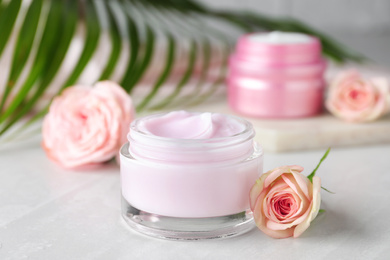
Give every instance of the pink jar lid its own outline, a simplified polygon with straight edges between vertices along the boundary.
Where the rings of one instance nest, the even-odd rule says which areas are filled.
[[[232,54],[229,59],[229,68],[231,76],[237,73],[241,75],[253,76],[265,78],[273,78],[281,76],[291,78],[314,77],[322,76],[326,67],[326,61],[321,58],[315,62],[304,64],[295,64],[297,65],[289,64],[267,64],[263,61],[249,60],[238,56],[238,54]]]
[[[299,33],[279,32],[243,34],[239,39],[234,53],[229,58],[229,72],[227,78],[229,103],[231,108],[240,114],[265,118],[286,118],[311,116],[320,112],[322,108],[323,91],[325,86],[323,76],[326,67],[326,63],[321,54],[321,42],[315,37]]]

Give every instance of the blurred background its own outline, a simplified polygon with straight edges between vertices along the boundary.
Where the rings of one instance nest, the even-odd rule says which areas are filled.
[[[197,1],[201,3],[219,10],[237,10],[258,12],[273,17],[291,17],[296,18],[324,32],[350,47],[364,54],[379,63],[390,66],[390,0],[329,0],[325,1],[319,0],[242,0],[238,1],[234,0],[216,0],[212,1],[202,0]]]
[[[353,62],[361,59],[352,51],[362,54],[378,64],[370,71],[385,76],[389,76],[390,60],[390,0],[240,0],[196,0],[192,1],[178,0],[74,0],[67,1],[48,0],[0,0],[0,71],[0,137],[19,122],[32,115],[26,123],[19,127],[23,130],[41,118],[48,110],[51,100],[67,87],[79,84],[91,85],[97,81],[108,79],[117,82],[132,96],[138,113],[149,113],[159,110],[188,109],[211,110],[211,106],[202,106],[205,102],[216,104],[213,98],[221,105],[213,110],[230,113],[227,107],[225,88],[226,63],[238,37],[246,32],[279,30],[316,35],[322,42],[324,54],[349,66],[358,66]],[[327,78],[339,69],[330,63]],[[341,47],[326,35],[345,45]],[[289,18],[297,19],[300,23]]]

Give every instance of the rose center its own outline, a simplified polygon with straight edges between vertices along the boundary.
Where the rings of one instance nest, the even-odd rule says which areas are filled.
[[[356,101],[357,102],[363,102],[367,97],[365,96],[367,96],[365,92],[360,91],[356,90],[352,90],[349,94],[350,98]]]
[[[375,98],[375,94],[374,91],[370,90],[369,86],[364,84],[361,82],[354,82],[354,83],[347,87],[344,92],[342,97],[349,109],[356,110],[362,110],[367,108],[372,103]]]
[[[358,91],[354,90],[350,92],[350,96],[352,99],[356,99],[358,97],[359,93]]]
[[[287,199],[280,200],[276,203],[278,204],[277,206],[279,210],[279,213],[284,216],[288,214],[291,210],[291,206],[292,204],[291,199],[287,198]]]
[[[284,194],[280,196],[276,196],[273,200],[273,208],[272,206],[275,215],[279,220],[283,220],[286,217],[292,214],[296,209],[296,202],[294,198],[293,198],[291,194]]]

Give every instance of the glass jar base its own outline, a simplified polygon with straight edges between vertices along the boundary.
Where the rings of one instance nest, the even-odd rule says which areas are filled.
[[[249,231],[255,227],[252,214],[250,210],[235,214],[226,216],[203,218],[183,218],[163,216],[143,211],[136,208],[131,205],[122,197],[122,216],[129,226],[135,230],[144,234],[155,237],[172,240],[192,240],[215,239],[227,238],[240,235]]]

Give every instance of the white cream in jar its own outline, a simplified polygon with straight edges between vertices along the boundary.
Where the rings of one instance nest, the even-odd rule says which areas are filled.
[[[137,210],[154,215],[178,218],[211,218],[232,215],[247,211],[249,207],[249,191],[256,180],[262,172],[262,151],[253,140],[255,134],[252,125],[247,121],[236,117],[215,113],[197,113],[182,111],[176,111],[168,113],[149,116],[133,121],[128,138],[130,142],[121,148],[121,178],[122,194],[124,201]]]

